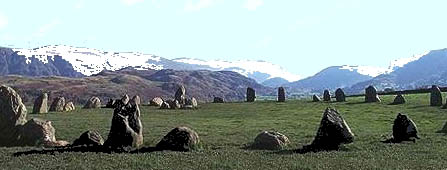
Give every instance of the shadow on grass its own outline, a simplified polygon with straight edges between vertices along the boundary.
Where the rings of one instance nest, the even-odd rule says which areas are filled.
[[[368,103],[364,101],[359,101],[357,102],[349,102],[345,104],[348,105],[352,105],[360,104],[364,104]]]
[[[69,146],[67,147],[63,147],[47,149],[32,150],[28,151],[18,152],[14,153],[13,156],[23,156],[35,154],[42,154],[53,155],[57,153],[69,153],[73,152],[90,153],[110,153],[108,154],[117,153],[127,153],[131,154],[148,153],[159,151],[163,151],[162,150],[155,147],[145,147],[138,149],[130,150],[132,149],[126,148],[109,148],[101,146]]]

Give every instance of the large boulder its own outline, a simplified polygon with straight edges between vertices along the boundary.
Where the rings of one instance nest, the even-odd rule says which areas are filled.
[[[344,102],[346,101],[346,97],[344,91],[340,88],[338,88],[335,92],[336,101],[339,102]]]
[[[67,103],[66,103],[63,110],[65,111],[63,112],[68,112],[76,110],[75,109],[75,104],[74,106],[73,102],[69,102]]]
[[[49,111],[52,112],[62,112],[64,108],[65,104],[65,98],[63,97],[58,97],[54,99],[50,107]]]
[[[186,99],[186,101],[184,105],[183,106],[184,109],[194,109],[198,107],[198,105],[197,100],[193,97],[189,99]]]
[[[430,106],[442,106],[442,96],[441,91],[438,86],[434,85],[432,85],[430,97]]]
[[[286,99],[285,90],[283,87],[279,87],[278,90],[278,94],[277,101],[280,102],[285,102]]]
[[[116,107],[112,118],[112,122],[109,134],[107,139],[104,144],[106,148],[114,150],[123,150],[121,149],[128,150],[134,148],[139,148],[143,143],[143,127],[140,118],[140,111],[138,105],[133,104],[129,102],[128,104],[124,105],[119,105],[119,107]]]
[[[288,145],[290,142],[288,138],[284,135],[278,132],[270,131],[264,131],[257,135],[252,146],[253,149],[259,149],[276,150],[281,149]]]
[[[165,101],[165,103],[164,101],[160,107],[160,109],[171,109],[170,104],[169,103]]]
[[[85,109],[100,108],[101,106],[101,102],[99,98],[94,96],[90,98],[84,106],[83,108]]]
[[[166,135],[162,138],[162,139],[156,146],[157,149],[160,150],[183,151],[187,151],[194,150],[198,145],[200,141],[197,133],[191,129],[190,128],[181,126],[182,127],[177,127],[172,130]]]
[[[246,97],[246,102],[254,102],[256,97],[256,94],[254,89],[250,87],[247,88]]]
[[[150,100],[149,104],[150,106],[154,106],[161,107],[163,103],[164,102],[162,98],[158,97],[153,98],[152,100]]]
[[[220,97],[214,97],[213,102],[214,103],[224,103],[224,99]]]
[[[33,118],[25,123],[22,127],[22,135],[18,143],[20,147],[21,146],[40,146],[55,147],[68,145],[69,143],[65,141],[57,141],[55,135],[55,128],[52,126],[51,121],[41,120],[42,119]]]
[[[302,149],[312,151],[335,150],[338,150],[341,144],[346,144],[354,142],[354,135],[348,125],[342,117],[337,111],[333,109],[327,108],[324,113],[321,121],[320,126],[314,139],[310,146],[306,146]]]
[[[417,136],[418,131],[416,125],[407,115],[399,113],[395,119],[394,121],[393,128],[393,138],[390,140],[394,143],[399,143],[403,141],[415,141],[415,139],[419,139],[418,134]]]
[[[137,105],[140,105],[141,103],[141,98],[137,95],[133,96],[133,98],[131,100],[131,102]]]
[[[181,104],[179,105],[184,105],[186,101],[187,97],[186,96],[186,90],[184,86],[182,85],[180,85],[180,87],[178,89],[175,93],[175,100],[176,100]]]
[[[329,91],[330,90],[324,90],[323,95],[323,100],[328,102],[331,101],[331,95]]]
[[[20,97],[12,88],[5,86],[1,86],[0,89],[0,146],[16,146],[19,139],[21,131],[18,127],[24,125],[26,121],[27,110]]]
[[[27,110],[20,97],[12,88],[5,86],[1,86],[0,89],[0,146],[46,146],[44,147],[63,146],[69,143],[68,142],[62,141],[57,141],[55,137],[55,130],[50,121],[47,121],[35,118],[28,121],[26,119]]]
[[[401,94],[397,94],[397,95],[394,100],[392,104],[396,105],[399,104],[404,104],[406,101],[403,95]]]
[[[180,101],[169,99],[165,101],[167,102],[165,103],[168,103],[170,109],[180,109],[182,107],[180,103],[178,102]]]
[[[368,86],[365,90],[365,102],[369,103],[370,102],[381,102],[381,101],[377,93],[377,89],[373,86]]]
[[[82,133],[79,138],[74,141],[72,145],[73,146],[78,146],[82,145],[91,146],[101,146],[104,144],[104,140],[100,134],[96,131],[87,131],[83,133]]]
[[[320,102],[321,100],[319,96],[315,95],[312,96],[312,101],[315,102]]]
[[[43,93],[35,100],[34,104],[33,111],[32,113],[36,114],[47,113],[48,111],[48,95],[47,93]]]

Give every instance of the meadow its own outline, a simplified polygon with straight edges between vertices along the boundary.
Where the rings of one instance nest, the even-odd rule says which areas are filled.
[[[381,96],[382,103],[363,103],[363,97],[355,97],[347,98],[347,102],[339,103],[326,103],[322,102],[314,103],[309,100],[289,100],[284,103],[280,103],[273,101],[257,101],[253,103],[232,103],[216,104],[212,103],[200,104],[198,110],[160,110],[155,107],[141,106],[142,120],[144,131],[144,146],[155,146],[161,138],[176,126],[184,125],[190,127],[199,134],[201,142],[201,148],[191,152],[174,152],[168,151],[134,154],[80,153],[32,154],[16,157],[12,155],[17,152],[38,149],[34,147],[0,147],[0,169],[195,169],[350,169],[447,169],[447,135],[435,132],[441,129],[447,119],[447,110],[429,106],[429,94],[405,95],[408,103],[401,105],[387,105],[393,101],[393,96]],[[71,142],[86,130],[98,130],[105,139],[109,131],[113,109],[82,109],[78,107],[76,111],[67,113],[53,113],[37,115],[28,114],[28,118],[35,117],[50,120],[56,129],[56,136],[58,140],[66,140]],[[317,130],[325,107],[332,107],[338,110],[348,124],[355,135],[354,143],[343,146],[339,151],[298,154],[292,151],[312,142]],[[408,114],[418,126],[420,139],[415,142],[406,142],[399,144],[389,144],[379,142],[391,137],[393,120],[399,112]],[[285,134],[292,141],[286,149],[275,151],[246,149],[258,134],[265,130],[273,130]],[[28,112],[33,109],[29,107]]]

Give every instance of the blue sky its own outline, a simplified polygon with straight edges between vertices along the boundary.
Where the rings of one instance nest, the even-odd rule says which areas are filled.
[[[0,7],[0,45],[19,48],[33,48],[45,45],[60,44],[93,48],[109,51],[133,51],[159,55],[168,58],[188,57],[192,58],[234,60],[242,59],[263,60],[280,65],[289,71],[305,77],[314,74],[324,68],[333,65],[365,65],[386,67],[392,59],[407,57],[436,49],[447,48],[447,1],[443,0],[323,0],[193,0],[106,0],[41,0],[37,1],[23,0],[2,0]]]

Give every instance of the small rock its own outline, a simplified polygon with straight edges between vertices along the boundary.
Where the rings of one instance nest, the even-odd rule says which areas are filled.
[[[82,145],[93,146],[101,146],[104,144],[104,140],[100,134],[96,131],[87,131],[83,133],[82,133],[80,137],[73,142],[72,146],[78,146]]]
[[[289,139],[284,135],[278,132],[269,131],[265,131],[261,133],[257,135],[257,136],[255,139],[252,147],[255,149],[259,149],[276,150],[284,148],[288,144],[290,143]]]
[[[181,126],[183,127],[177,127],[172,130],[165,136],[163,138],[156,146],[157,150],[162,150],[183,151],[187,151],[194,150],[200,142],[198,134],[190,128]]]

